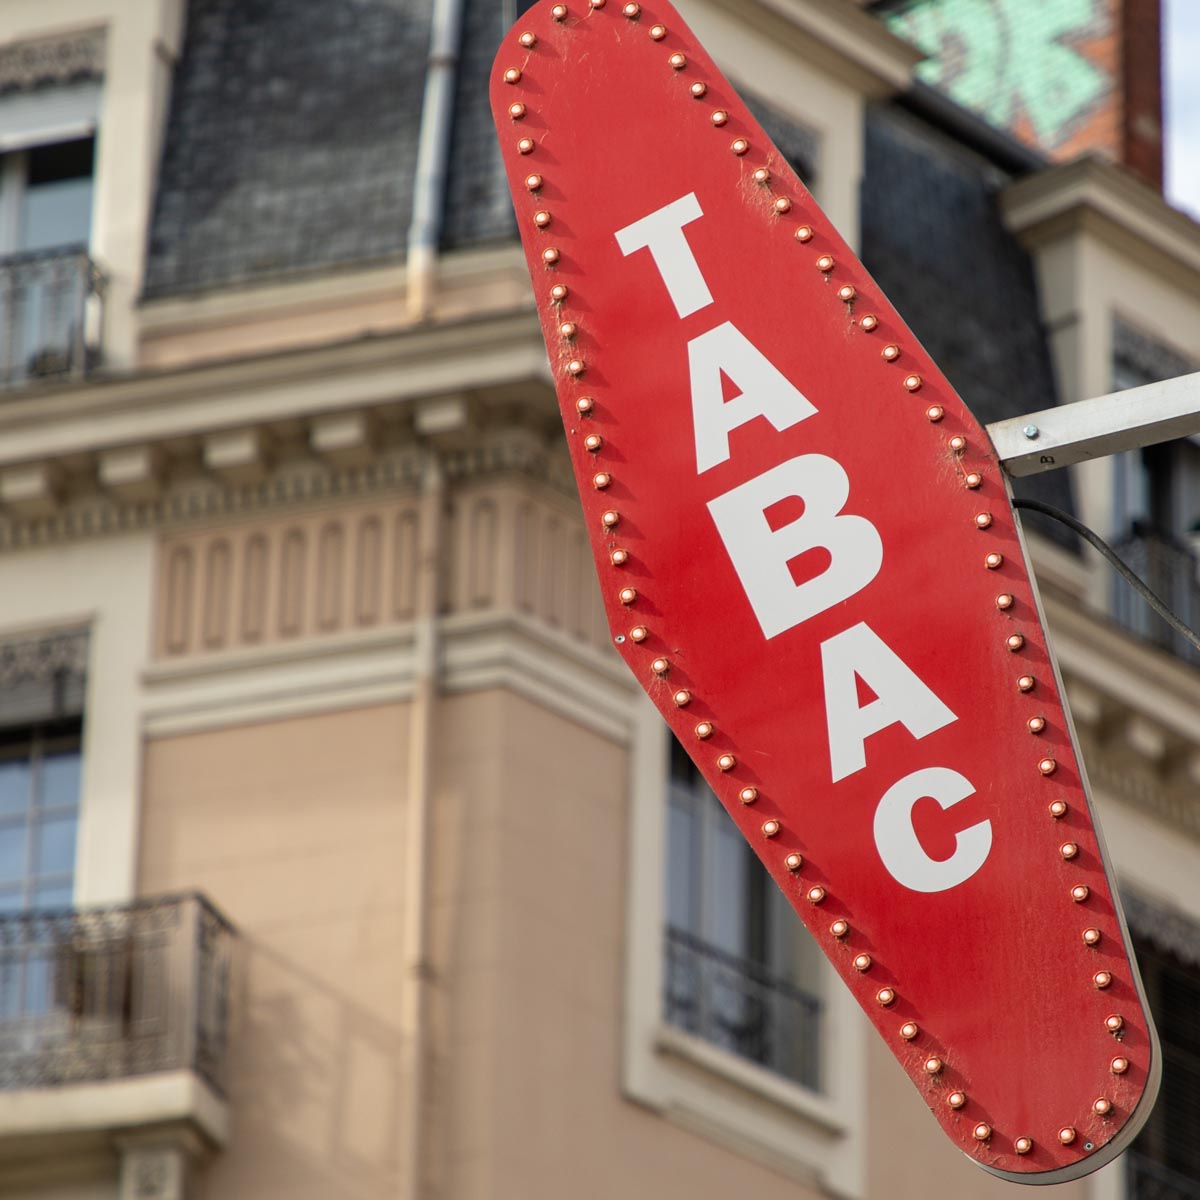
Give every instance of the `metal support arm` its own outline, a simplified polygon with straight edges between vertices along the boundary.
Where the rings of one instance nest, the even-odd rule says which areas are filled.
[[[1012,477],[1027,476],[1200,432],[1200,372],[1177,378],[1000,421],[986,427],[1003,466]]]

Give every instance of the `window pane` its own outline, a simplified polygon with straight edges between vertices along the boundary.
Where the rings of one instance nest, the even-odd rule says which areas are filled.
[[[40,824],[36,870],[37,874],[71,873],[74,867],[77,821],[75,817],[45,821]]]
[[[674,798],[669,806],[668,845],[668,882],[667,917],[669,926],[687,932],[698,933],[693,901],[698,854],[695,821],[691,806]]]
[[[19,250],[30,251],[74,244],[85,244],[89,241],[91,217],[93,141],[87,140],[41,147],[30,150],[28,158],[28,178],[23,207]]]
[[[51,985],[54,966],[52,949],[31,953],[26,965],[24,984],[24,1011],[27,1016],[49,1012],[51,1007],[52,993]]]
[[[0,914],[8,914],[22,911],[24,907],[24,900],[23,887],[19,884],[16,888],[11,887],[0,889]]]
[[[0,1019],[10,1019],[20,1015],[20,1006],[19,1002],[22,971],[20,960],[15,957],[5,957],[0,963]]]
[[[78,806],[80,791],[81,759],[78,749],[47,754],[41,764],[38,802],[42,807],[67,806],[74,808]]]
[[[34,894],[33,906],[38,909],[48,910],[70,909],[73,905],[73,886],[68,883],[47,885],[38,888]]]
[[[23,879],[26,873],[27,827],[23,823],[0,826],[0,881],[10,882]]]
[[[24,811],[29,805],[30,772],[28,759],[24,755],[20,758],[0,762],[0,813],[12,813]]]
[[[737,828],[715,799],[710,802],[714,810],[711,814],[715,824],[707,882],[710,886],[708,901],[709,928],[706,932],[709,941],[720,949],[743,958],[748,954],[748,868],[751,853]]]

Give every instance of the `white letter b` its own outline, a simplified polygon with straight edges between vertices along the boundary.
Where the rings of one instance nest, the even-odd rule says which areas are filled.
[[[877,530],[865,517],[840,514],[849,494],[849,481],[843,468],[831,457],[814,454],[791,458],[708,503],[708,507],[766,639],[772,638],[847,599],[869,584],[881,568],[883,548]],[[792,577],[788,561],[816,547],[827,550],[832,561],[821,575],[797,584]],[[779,502],[794,497],[804,501],[803,515],[778,530],[771,529],[765,511]]]

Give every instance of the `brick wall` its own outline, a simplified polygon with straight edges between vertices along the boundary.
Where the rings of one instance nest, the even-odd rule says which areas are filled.
[[[1123,113],[1123,153],[1120,159],[1147,182],[1161,191],[1163,179],[1161,0],[1123,0],[1122,27],[1124,108]]]
[[[919,70],[922,78],[996,125],[1057,160],[1066,160],[1091,151],[1125,164],[1158,189],[1162,185],[1160,0],[989,0],[884,0],[876,9],[895,31],[917,44],[930,56]]]

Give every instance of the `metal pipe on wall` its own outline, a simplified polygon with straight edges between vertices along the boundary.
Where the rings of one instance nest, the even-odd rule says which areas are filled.
[[[431,22],[431,33],[419,138],[411,220],[408,237],[406,264],[407,309],[410,320],[422,321],[430,317],[433,307],[438,253],[445,203],[445,190],[460,54],[464,0],[434,0]]]
[[[404,969],[400,1012],[405,1049],[401,1087],[401,1200],[419,1200],[425,1165],[425,1100],[427,1069],[428,994],[432,975],[429,944],[429,887],[431,848],[432,785],[439,669],[439,572],[445,491],[443,470],[436,450],[430,447],[424,464],[418,526],[417,605],[414,635],[414,685],[409,724],[405,835],[402,866],[404,883],[403,938]]]

